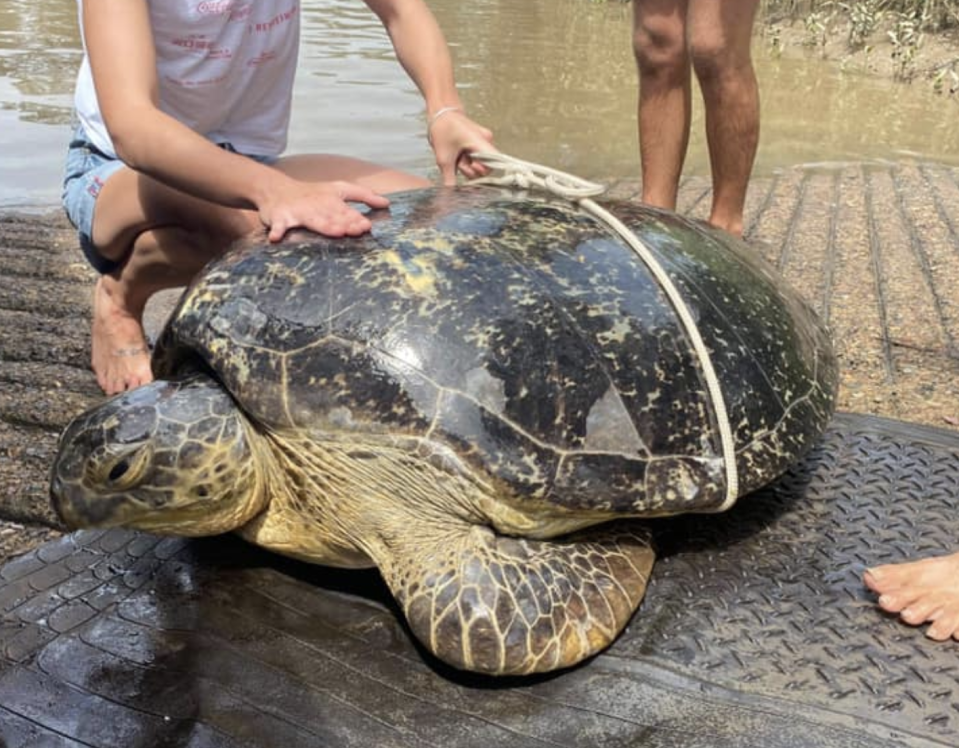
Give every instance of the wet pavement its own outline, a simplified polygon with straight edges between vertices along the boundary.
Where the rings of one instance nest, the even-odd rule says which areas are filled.
[[[833,330],[841,369],[840,410],[880,415],[959,431],[959,295],[954,290],[959,280],[959,168],[925,162],[830,164],[784,170],[751,183],[747,207],[747,240],[808,298]],[[41,214],[0,214],[0,559],[24,551],[57,532],[47,497],[47,477],[59,432],[71,417],[102,397],[88,366],[90,303],[94,275],[80,256],[72,229],[58,211]],[[682,184],[679,211],[703,218],[709,210],[709,180],[693,177]],[[623,179],[610,184],[610,197],[635,197],[639,183]],[[156,330],[172,296],[151,307],[148,327]]]

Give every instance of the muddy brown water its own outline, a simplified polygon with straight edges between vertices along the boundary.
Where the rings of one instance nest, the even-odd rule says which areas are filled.
[[[635,126],[636,81],[630,43],[630,4],[581,0],[429,0],[452,46],[462,97],[472,115],[495,130],[498,146],[508,153],[596,179],[634,177],[638,171]],[[902,86],[864,73],[861,65],[838,66],[809,55],[799,59],[771,56],[769,40],[757,39],[754,46],[762,94],[763,124],[756,176],[769,176],[777,169],[805,163],[888,160],[908,155],[959,165],[959,123],[955,102],[935,95],[929,85]],[[290,145],[292,151],[344,152],[424,174],[433,174],[432,157],[425,140],[422,99],[395,60],[383,29],[361,0],[304,0],[302,45]],[[0,207],[50,205],[58,199],[62,155],[69,133],[73,80],[80,57],[75,0],[5,0],[0,5],[0,126],[4,146],[0,151]],[[697,103],[686,173],[707,174],[701,110]]]

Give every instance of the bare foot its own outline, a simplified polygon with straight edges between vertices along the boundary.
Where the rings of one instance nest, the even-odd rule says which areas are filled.
[[[102,389],[110,396],[152,381],[153,377],[150,365],[150,354],[140,319],[122,307],[118,302],[111,286],[117,282],[108,277],[102,275],[95,286],[92,332],[92,367]]]
[[[902,620],[911,625],[931,624],[925,634],[936,641],[945,641],[951,637],[959,641],[959,552],[951,555],[933,557],[913,562],[879,566],[864,572],[864,583],[880,596],[878,602],[881,608],[892,613],[898,613]]]

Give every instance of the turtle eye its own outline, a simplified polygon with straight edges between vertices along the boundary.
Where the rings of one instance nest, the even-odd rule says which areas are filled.
[[[108,478],[109,482],[114,482],[118,480],[128,471],[130,464],[128,460],[125,457],[115,464],[110,471]]]
[[[108,462],[103,468],[105,474],[104,481],[111,490],[122,490],[130,488],[140,481],[148,464],[152,451],[148,446],[141,446],[140,448],[117,455],[112,462]]]

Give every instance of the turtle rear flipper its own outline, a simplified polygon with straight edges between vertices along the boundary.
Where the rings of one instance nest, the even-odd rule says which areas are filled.
[[[648,530],[638,523],[623,522],[584,531],[562,538],[545,541],[501,536],[488,527],[464,523],[454,538],[446,526],[431,549],[418,542],[407,554],[394,547],[388,560],[380,562],[380,569],[406,615],[413,632],[437,657],[458,668],[500,675],[542,672],[570,666],[607,647],[623,628],[642,599],[654,557]]]

